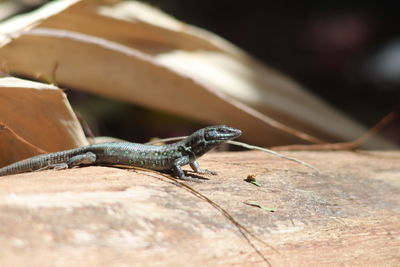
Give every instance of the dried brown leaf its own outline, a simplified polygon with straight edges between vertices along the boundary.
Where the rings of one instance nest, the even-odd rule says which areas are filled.
[[[0,135],[0,167],[16,161],[35,155],[46,152],[53,152],[72,148],[88,144],[81,128],[63,92],[54,86],[35,82],[27,81],[15,78],[8,77],[6,78],[0,78],[0,120],[1,124]]]
[[[20,26],[20,30],[6,31],[12,27],[5,25],[0,28],[0,32],[12,32],[14,39],[6,39],[9,43],[0,48],[0,56],[9,67],[11,72],[25,75],[34,78],[38,75],[51,75],[55,64],[58,64],[56,83],[66,86],[119,99],[144,106],[177,114],[208,123],[222,123],[241,128],[244,132],[243,138],[252,143],[266,146],[308,142],[317,143],[335,140],[348,140],[360,135],[365,129],[304,90],[290,79],[259,62],[238,48],[214,34],[178,21],[159,11],[140,2],[103,1],[87,0],[85,1],[57,1],[52,3],[53,7],[41,12],[42,16],[39,20],[37,13],[26,16],[26,26]],[[388,143],[376,138],[371,143],[382,147]],[[37,18],[34,26],[32,17]]]

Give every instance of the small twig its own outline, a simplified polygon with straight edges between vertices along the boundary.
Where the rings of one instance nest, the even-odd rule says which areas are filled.
[[[382,118],[379,122],[360,137],[353,141],[349,142],[328,143],[322,144],[297,145],[281,146],[273,147],[274,150],[353,150],[365,143],[367,140],[380,131],[389,123],[393,121],[398,115],[396,112],[391,112]]]
[[[264,148],[236,141],[235,141],[229,140],[231,141],[227,141],[227,143],[243,147],[250,149],[253,149],[262,151],[276,156],[281,158],[296,162],[302,165],[313,169],[317,171],[318,172],[320,172],[319,169],[312,165],[295,158],[287,156],[284,155],[269,149]]]
[[[80,112],[76,111],[75,110],[75,114],[86,136],[86,137],[90,138],[94,138],[95,136],[92,130],[87,121],[82,115]]]
[[[269,261],[253,243],[247,235],[252,237],[261,243],[267,246],[273,250],[277,253],[280,253],[276,249],[258,237],[249,230],[244,226],[234,219],[233,216],[218,204],[206,196],[190,186],[183,182],[164,173],[153,170],[146,169],[138,167],[132,167],[132,169],[140,170],[146,172],[151,172],[162,176],[172,181],[176,184],[185,189],[200,199],[204,200],[217,210],[234,225],[236,226],[240,233],[246,240],[248,243],[256,252],[267,264],[268,266],[272,267]]]

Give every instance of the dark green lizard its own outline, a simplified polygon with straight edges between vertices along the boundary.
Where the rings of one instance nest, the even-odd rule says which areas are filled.
[[[161,171],[172,171],[178,178],[186,180],[192,178],[186,176],[182,169],[182,166],[189,164],[195,172],[200,173],[216,174],[215,172],[204,169],[200,169],[197,159],[210,150],[222,143],[240,136],[241,131],[237,129],[223,125],[205,127],[197,131],[183,140],[172,144],[168,144],[160,146],[123,142],[124,143],[107,143],[95,144],[79,148],[47,154],[40,155],[17,162],[0,169],[0,176],[53,168],[56,169],[62,169],[80,166],[100,165],[105,166],[126,165]]]

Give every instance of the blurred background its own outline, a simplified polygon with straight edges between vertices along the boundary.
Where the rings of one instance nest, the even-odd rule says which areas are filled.
[[[371,0],[347,1],[214,1],[208,0],[196,1],[174,0],[143,0],[180,20],[213,32],[245,50],[264,63],[294,79],[310,91],[353,118],[370,128],[389,112],[399,110],[400,98],[400,21],[397,16],[400,9],[400,1],[390,0],[375,1]],[[137,142],[143,142],[154,136],[170,136],[187,134],[203,125],[181,118],[76,91],[68,90],[67,94],[74,108],[89,125],[95,135],[104,135],[117,137]],[[32,10],[49,1],[33,0],[20,0],[4,1],[0,2],[0,19],[3,20],[14,15]],[[383,130],[383,135],[400,145],[400,121],[396,120]]]

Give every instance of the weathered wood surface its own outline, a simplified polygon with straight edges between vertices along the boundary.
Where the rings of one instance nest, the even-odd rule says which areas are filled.
[[[231,223],[208,204],[156,174],[104,167],[89,167],[60,171],[47,171],[4,177],[0,178],[0,266],[223,266],[261,266],[265,264]],[[295,152],[288,153],[315,165],[321,169],[320,174],[291,162],[269,156],[259,152],[237,152],[205,155],[200,161],[201,166],[219,171],[219,176],[207,176],[209,180],[189,184],[222,206],[236,219],[277,250],[277,252],[253,240],[255,244],[269,260],[272,266],[400,266],[400,152]],[[267,212],[255,207],[244,205],[245,201],[256,201],[265,206],[275,208],[276,212]],[[262,187],[257,187],[243,181],[250,174],[255,174]]]

